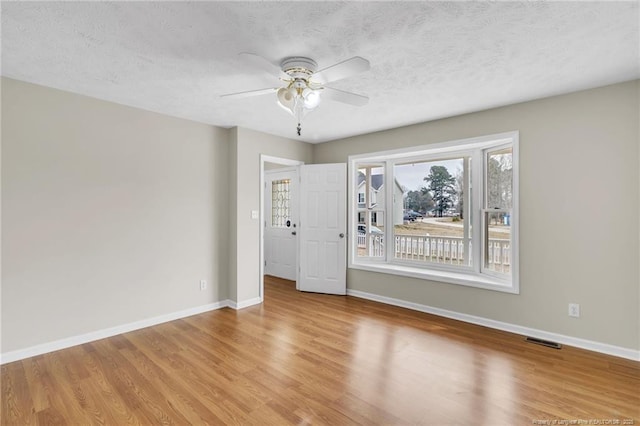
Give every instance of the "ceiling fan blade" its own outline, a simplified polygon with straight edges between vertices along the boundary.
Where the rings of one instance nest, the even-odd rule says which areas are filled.
[[[313,74],[312,79],[322,84],[324,84],[347,78],[370,69],[370,65],[369,61],[361,57],[356,56],[321,70]]]
[[[324,98],[343,103],[356,106],[364,106],[369,102],[369,98],[366,96],[353,93],[325,86],[322,91],[321,97]]]
[[[221,97],[240,99],[241,98],[263,95],[271,93],[274,93],[279,89],[275,88],[264,88],[266,89],[261,89],[246,91],[227,94],[221,95]]]
[[[265,58],[259,55],[246,52],[244,52],[239,54],[245,63],[254,67],[262,70],[273,76],[283,79],[287,79],[290,77],[282,71],[279,67],[274,65],[269,61]]]

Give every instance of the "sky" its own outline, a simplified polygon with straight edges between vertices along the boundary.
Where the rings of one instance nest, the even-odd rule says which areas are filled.
[[[418,190],[427,184],[423,179],[429,174],[430,166],[437,165],[441,165],[446,167],[451,175],[455,176],[458,169],[462,170],[462,164],[461,160],[447,160],[445,161],[441,161],[417,163],[413,165],[407,164],[408,165],[397,166],[395,169],[395,176],[400,185],[405,187],[409,190]]]

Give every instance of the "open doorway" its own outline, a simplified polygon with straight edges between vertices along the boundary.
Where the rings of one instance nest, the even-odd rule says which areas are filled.
[[[297,238],[297,214],[299,203],[298,180],[298,168],[303,162],[297,160],[261,155],[260,166],[260,216],[261,220],[260,233],[260,298],[264,300],[264,275],[268,274],[295,281],[297,286],[297,278],[299,259],[299,252]]]
[[[300,291],[346,295],[346,214],[346,164],[328,164],[306,165],[298,161],[261,156],[260,191],[260,297],[264,301],[264,280],[265,270],[279,265],[267,265],[265,253],[280,249],[274,239],[281,238],[268,233],[276,229],[295,243],[287,251],[294,261],[289,263],[293,268],[292,275],[295,274],[296,289]],[[289,212],[273,212],[273,199],[281,196],[288,201],[282,205],[289,205]],[[287,187],[295,180],[295,191]],[[270,197],[270,203],[267,210],[265,200]],[[266,244],[275,245],[265,250]]]
[[[273,163],[265,163],[265,181],[264,188],[265,194],[263,215],[264,219],[264,274],[292,281],[297,281],[298,225],[299,220],[298,211],[298,190],[299,184],[298,169],[294,167],[282,167],[272,168]]]

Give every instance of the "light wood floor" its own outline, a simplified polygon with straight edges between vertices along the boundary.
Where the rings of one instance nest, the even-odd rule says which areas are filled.
[[[559,351],[523,342],[523,337],[355,298],[299,293],[291,282],[267,277],[264,304],[237,311],[222,309],[2,366],[2,425],[48,424],[90,425],[165,424],[317,424],[532,425],[554,420],[590,421],[594,424],[640,424],[640,363],[566,347]]]

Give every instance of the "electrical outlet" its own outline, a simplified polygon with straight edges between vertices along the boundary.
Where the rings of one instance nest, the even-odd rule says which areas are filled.
[[[568,315],[571,317],[579,318],[580,316],[580,304],[570,303],[568,307]]]
[[[202,291],[206,289],[207,285],[207,281],[205,280],[200,280],[200,290]]]

